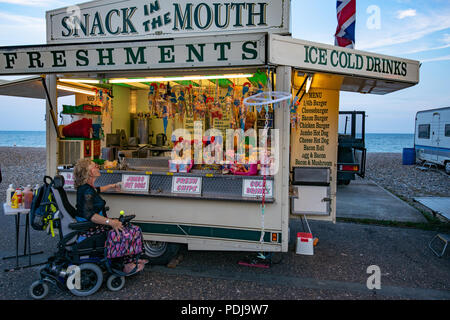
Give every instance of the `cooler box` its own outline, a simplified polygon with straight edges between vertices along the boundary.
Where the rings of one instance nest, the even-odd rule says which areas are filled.
[[[416,156],[415,149],[413,148],[404,148],[403,151],[403,165],[415,165],[416,161]]]

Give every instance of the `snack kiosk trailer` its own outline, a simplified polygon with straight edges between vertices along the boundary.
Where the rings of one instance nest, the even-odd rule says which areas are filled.
[[[419,82],[419,62],[296,39],[290,36],[290,1],[282,0],[253,2],[219,1],[209,3],[196,0],[163,1],[122,0],[113,2],[100,0],[47,12],[47,45],[0,48],[0,74],[5,75],[35,75],[28,78],[0,84],[0,94],[47,99],[46,127],[47,174],[52,176],[58,173],[64,175],[69,198],[74,205],[73,166],[80,158],[91,158],[102,165],[98,186],[122,181],[122,191],[103,194],[113,218],[122,210],[137,217],[134,222],[143,229],[146,253],[152,261],[166,262],[181,244],[187,244],[189,250],[225,250],[265,252],[288,252],[289,219],[304,215],[310,219],[336,222],[336,192],[339,98],[340,90],[366,94],[385,94],[413,86]],[[251,158],[252,151],[261,152],[261,129],[271,129],[265,147],[271,152],[272,170]],[[271,92],[282,93],[292,99],[257,106],[245,103],[256,94],[274,97]],[[73,94],[76,98],[75,106],[58,107],[58,97]],[[176,165],[171,159],[173,155],[197,160]],[[252,161],[255,165],[241,165],[238,160]],[[88,123],[88,134],[83,136],[83,123]],[[179,131],[192,136],[180,137]],[[230,138],[225,134],[233,129]]]

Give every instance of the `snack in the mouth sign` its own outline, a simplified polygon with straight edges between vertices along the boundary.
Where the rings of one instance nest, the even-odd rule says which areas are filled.
[[[245,197],[258,198],[262,198],[264,191],[264,181],[262,180],[254,180],[246,179],[244,180],[243,181],[243,189],[242,196]],[[271,180],[267,180],[265,186],[266,198],[273,198],[273,181]]]
[[[196,37],[200,35],[265,32],[289,33],[290,2],[285,0],[232,1],[226,0],[217,0],[213,1],[195,0],[100,0],[87,2],[79,5],[53,10],[47,12],[47,43],[102,42],[112,41],[186,37]]]
[[[122,178],[122,190],[126,191],[139,192],[148,192],[149,190],[149,176],[147,175],[123,175]]]
[[[200,177],[173,177],[172,184],[172,193],[183,194],[188,194],[201,195],[202,189],[202,178]]]

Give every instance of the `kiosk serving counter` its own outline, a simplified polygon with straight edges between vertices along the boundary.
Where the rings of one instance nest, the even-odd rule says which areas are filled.
[[[66,8],[47,12],[47,45],[0,48],[0,69],[2,74],[33,74],[39,76],[0,85],[0,94],[47,98],[47,175],[64,174],[69,198],[74,203],[72,167],[79,158],[91,158],[101,166],[102,175],[97,181],[99,186],[122,181],[122,191],[104,194],[112,216],[118,215],[121,210],[136,215],[135,222],[143,229],[147,256],[156,259],[170,256],[170,248],[182,243],[192,250],[226,250],[287,252],[289,242],[289,219],[305,214],[308,218],[335,222],[339,97],[340,91],[377,94],[385,94],[413,86],[419,82],[419,62],[295,39],[289,35],[290,2],[284,0],[237,3],[218,0],[212,5],[199,1],[158,1],[152,4],[138,0],[125,0],[117,2],[95,1],[81,4],[76,16]],[[257,107],[243,103],[251,96],[269,92],[282,92],[293,97],[288,102]],[[91,130],[88,137],[73,136],[73,124],[86,118]],[[58,109],[57,97],[75,93],[76,104]],[[270,167],[263,160],[262,154],[271,158]]]

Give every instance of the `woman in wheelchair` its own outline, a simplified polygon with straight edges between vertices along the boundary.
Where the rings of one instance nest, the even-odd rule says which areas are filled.
[[[109,190],[120,191],[120,183],[95,188],[95,180],[101,175],[98,165],[89,159],[83,159],[78,161],[74,169],[74,181],[77,192],[77,211],[75,219],[79,222],[84,222],[89,221],[95,223],[97,226],[79,237],[78,242],[82,241],[90,237],[104,235],[104,239],[106,243],[108,227],[112,227],[116,232],[123,231],[123,224],[117,219],[111,219],[107,217],[106,210],[106,203],[99,194]],[[143,270],[145,265],[149,261],[139,258],[137,267],[132,257],[129,257],[125,264],[123,272],[129,273],[135,270],[138,272]]]

